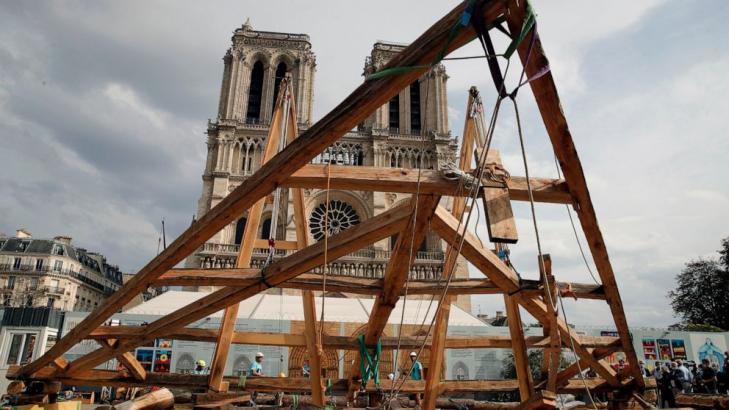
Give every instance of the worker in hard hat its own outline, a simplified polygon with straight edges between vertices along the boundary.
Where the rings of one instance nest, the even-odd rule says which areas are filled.
[[[409,376],[413,380],[423,380],[423,367],[422,363],[417,360],[417,353],[413,351],[409,355],[411,362],[411,368]],[[420,406],[421,402],[421,396],[418,392],[410,397],[414,399],[417,406]]]
[[[193,369],[193,374],[205,374],[206,364],[206,362],[202,359],[200,359],[196,361],[194,371]]]
[[[255,355],[255,361],[251,364],[250,371],[250,376],[258,377],[263,376],[264,376],[262,368],[262,364],[264,359],[264,354],[261,352],[257,352]]]
[[[255,361],[251,364],[250,369],[250,376],[255,377],[259,377],[264,376],[262,365],[264,358],[264,354],[261,352],[257,352],[255,355]],[[255,401],[257,398],[257,391],[252,391],[251,394],[251,398],[250,400],[251,406],[255,407],[256,405]]]

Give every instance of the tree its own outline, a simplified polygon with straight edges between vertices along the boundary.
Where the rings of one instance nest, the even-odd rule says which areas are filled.
[[[700,325],[707,325],[717,327],[724,330],[729,329],[729,302],[729,237],[722,240],[718,259],[700,259],[688,262],[685,267],[676,277],[677,287],[668,293],[675,315],[685,323],[686,327]]]

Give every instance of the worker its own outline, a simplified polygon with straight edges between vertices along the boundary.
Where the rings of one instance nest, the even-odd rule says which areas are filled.
[[[409,355],[411,362],[410,378],[413,380],[423,380],[423,367],[422,363],[417,360],[417,353],[413,351]],[[421,394],[417,393],[410,396],[415,400],[416,407],[421,405]]]
[[[255,360],[252,364],[250,368],[250,375],[255,377],[256,376],[261,377],[259,376],[264,376],[262,368],[262,364],[264,359],[264,354],[261,352],[257,352],[255,355]]]
[[[307,378],[311,377],[310,376],[311,371],[308,359],[305,359],[302,368],[302,373],[303,377]]]
[[[200,359],[196,361],[195,367],[193,371],[193,374],[205,374],[206,362],[202,359]]]

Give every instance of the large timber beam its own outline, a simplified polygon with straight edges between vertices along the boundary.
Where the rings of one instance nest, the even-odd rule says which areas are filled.
[[[465,237],[461,251],[464,257],[503,289],[509,293],[533,316],[543,324],[547,324],[551,322],[547,308],[538,296],[523,295],[518,291],[520,287],[518,278],[514,272],[490,250],[484,248],[480,241],[471,232],[467,231],[463,234],[457,231],[458,221],[448,212],[440,206],[436,211],[431,224],[434,231],[453,246],[459,246],[461,235]],[[620,384],[613,369],[596,359],[584,347],[580,345],[578,335],[563,320],[557,320],[559,335],[568,347],[574,344],[575,352],[612,385],[619,386]]]
[[[612,267],[591,199],[584,173],[560,100],[551,71],[529,83],[561,169],[575,203],[575,207],[595,263],[605,289],[608,302],[629,363],[637,363],[637,356],[632,343],[624,310]],[[548,68],[549,64],[535,26],[519,45],[518,52],[526,73],[526,78],[530,78]],[[517,2],[512,0],[507,2],[505,13],[510,31],[514,33],[520,32],[527,13],[528,2]],[[639,386],[643,386],[643,377],[638,366],[631,366],[631,371]]]
[[[350,94],[346,99],[246,180],[208,212],[195,222],[162,252],[143,268],[126,284],[38,359],[18,370],[18,374],[29,376],[49,364],[86,337],[91,332],[149,286],[154,280],[181,261],[216,233],[242,214],[258,200],[267,195],[296,171],[365,119],[373,112],[427,71],[429,66],[440,53],[448,54],[474,39],[476,31],[470,26],[463,27],[454,34],[453,29],[460,21],[468,3],[463,1],[386,64],[384,68],[408,66],[414,69],[366,81]],[[481,5],[479,15],[474,17],[487,22],[493,22],[503,11],[499,2],[476,1]]]
[[[51,367],[40,369],[34,378],[41,381],[48,380],[59,381],[67,385],[124,387],[153,385],[163,387],[199,388],[207,386],[207,375],[149,373],[145,382],[110,370],[86,370],[73,377],[56,377]],[[265,392],[309,392],[311,386],[309,378],[290,378],[266,377],[248,378],[245,382],[245,386],[238,386],[239,377],[225,377],[232,389]],[[441,384],[440,392],[502,392],[517,391],[519,381],[513,380],[488,380],[446,381]],[[573,379],[557,391],[561,393],[584,393],[586,385],[591,391],[607,391],[615,389],[599,377],[584,380]],[[408,380],[404,382],[395,380],[382,380],[380,386],[375,386],[372,381],[365,387],[368,392],[392,389],[394,382],[397,389],[403,393],[412,393],[423,392],[425,383],[421,381]],[[346,392],[348,387],[348,380],[344,379],[332,380],[331,391],[336,392]],[[649,379],[646,387],[655,389],[655,380]],[[14,374],[19,370],[17,366],[12,366],[9,371]]]
[[[184,268],[170,270],[154,282],[156,286],[197,286],[201,285],[218,286],[247,287],[259,280],[260,270],[255,268],[245,269],[191,269]],[[328,291],[367,295],[377,295],[383,290],[383,279],[375,278],[367,278],[337,275],[328,275],[326,281]],[[474,279],[452,278],[447,291],[449,295],[502,294],[502,290],[489,279]],[[604,299],[604,293],[601,285],[579,283],[557,282],[558,289],[570,289],[570,294],[580,299],[591,299],[600,300]],[[317,291],[322,289],[324,275],[315,273],[307,273],[277,285],[278,288],[307,290]],[[411,280],[408,285],[408,295],[421,295],[442,294],[445,287],[443,282],[431,280]],[[537,280],[521,280],[521,292],[532,295],[542,294],[542,283]]]
[[[246,288],[225,288],[212,293],[147,325],[144,330],[137,338],[125,341],[113,350],[114,355],[126,351],[155,339],[164,332],[172,332],[229,306],[320,266],[324,263],[324,242],[318,242],[294,254],[274,262],[263,271],[259,282]],[[327,254],[332,258],[337,258],[401,231],[410,219],[411,209],[409,204],[403,204],[365,221],[341,233],[329,238]],[[109,360],[108,352],[101,348],[71,362],[63,373],[69,375],[94,367]]]
[[[469,192],[459,189],[459,183],[445,178],[439,170],[420,170],[420,179],[417,169],[391,168],[364,166],[346,166],[309,164],[303,167],[281,184],[286,187],[326,189],[328,183],[331,189],[365,191],[408,193],[412,194],[416,193],[460,197],[466,196]],[[547,203],[572,204],[572,198],[565,182],[560,179],[530,178],[535,201]],[[481,183],[487,189],[497,189],[508,188],[509,195],[512,200],[529,201],[526,178],[519,176],[511,176],[505,184],[484,178]]]
[[[225,308],[219,334],[216,340],[209,376],[209,389],[218,392],[227,390],[227,384],[222,382],[230,347],[230,341],[238,316],[239,304],[233,304]],[[269,129],[261,162],[265,165],[277,152],[282,132],[286,132],[285,119],[289,118],[289,113],[284,111],[288,106],[284,100],[284,96],[289,95],[292,89],[289,75],[281,81],[272,121]],[[250,209],[246,221],[236,263],[236,268],[249,268],[266,199],[261,197]]]
[[[235,331],[230,343],[237,344],[298,347],[306,346],[306,339],[304,335],[296,334],[257,332],[241,332]],[[513,345],[509,336],[450,336],[445,341],[445,347],[449,349],[499,348],[509,348]],[[139,333],[144,331],[144,326],[102,326],[93,331],[87,338],[97,340],[112,339],[134,339]],[[169,333],[165,332],[159,336],[177,340],[208,342],[214,341],[219,329],[193,328],[183,328]],[[607,355],[619,348],[619,342],[617,338],[602,336],[579,336],[580,343],[583,347],[600,349],[601,354]],[[381,342],[384,349],[396,348],[399,339],[401,348],[410,349],[419,347],[423,344],[430,346],[430,339],[413,336],[400,337],[382,337]],[[358,350],[359,346],[355,338],[350,336],[323,335],[322,344],[325,349],[348,350]],[[524,339],[528,348],[547,348],[550,344],[549,338],[541,336],[529,336]]]
[[[370,315],[365,334],[365,344],[374,345],[380,337],[399,298],[410,273],[411,264],[414,260],[421,242],[425,239],[430,226],[429,222],[440,200],[440,195],[423,195],[419,196],[412,196],[409,205],[414,212],[403,230],[398,233],[398,237],[384,275],[382,292],[377,295]]]

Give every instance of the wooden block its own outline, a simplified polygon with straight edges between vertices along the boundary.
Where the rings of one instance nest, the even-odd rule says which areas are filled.
[[[514,219],[508,187],[506,185],[501,188],[483,188],[483,195],[482,199],[486,215],[488,232],[491,242],[498,243],[506,243],[513,244],[518,241],[518,235]],[[494,165],[499,169],[502,165],[499,151],[489,150],[487,155],[485,167]],[[481,155],[482,150],[478,149],[476,153],[477,162]]]

